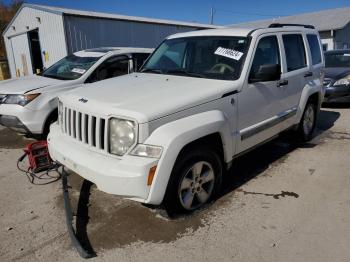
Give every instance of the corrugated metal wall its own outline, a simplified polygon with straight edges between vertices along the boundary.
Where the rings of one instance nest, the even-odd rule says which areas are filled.
[[[196,30],[195,28],[171,25],[135,22],[131,21],[124,21],[108,19],[103,19],[79,16],[64,15],[64,20],[67,38],[68,53],[70,53],[89,48],[113,46],[148,47],[156,47],[165,37],[175,33]]]
[[[62,58],[67,55],[67,51],[65,39],[62,15],[47,12],[27,7],[24,7],[19,13],[4,36],[7,54],[12,78],[16,76],[16,66],[14,56],[20,54],[21,50],[17,50],[17,47],[13,46],[11,48],[11,35],[14,40],[15,35],[22,34],[26,35],[26,32],[38,28],[41,47],[41,50],[47,52],[46,61],[44,55],[42,55],[44,67],[48,67]],[[28,64],[31,63],[31,58],[30,56],[26,58]],[[11,28],[15,26],[15,30]],[[31,70],[29,74],[33,74]],[[23,75],[22,71],[21,75]]]
[[[336,45],[335,49],[346,49],[350,48],[350,23],[349,23],[342,29],[336,31],[335,33],[335,37]]]
[[[12,77],[16,77],[16,70],[17,68],[23,76],[24,70],[21,62],[23,54],[28,64],[28,73],[32,75],[32,70],[30,53],[27,41],[23,40],[28,31],[38,29],[41,48],[41,52],[46,52],[46,55],[42,54],[43,63],[46,68],[50,66],[68,54],[85,49],[98,47],[117,46],[144,47],[155,47],[167,36],[176,33],[194,30],[198,28],[191,27],[141,22],[128,21],[71,15],[65,15],[48,12],[39,8],[23,7],[14,19],[4,37],[11,75]],[[22,46],[19,42],[11,43],[19,38],[23,39]]]

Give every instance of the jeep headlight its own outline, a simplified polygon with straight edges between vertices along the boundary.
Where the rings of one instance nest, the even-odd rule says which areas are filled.
[[[13,94],[7,95],[3,98],[2,99],[2,103],[5,104],[14,104],[22,106],[24,106],[31,102],[32,101],[41,94],[39,93],[35,93],[37,94],[33,94],[15,95]]]
[[[346,77],[338,80],[332,85],[335,86],[340,86],[349,85],[350,83],[350,75],[349,75]]]
[[[109,121],[109,152],[116,155],[121,156],[128,152],[129,149],[134,145],[136,141],[137,131],[137,126],[135,122],[130,120],[121,119],[115,118],[111,118]]]

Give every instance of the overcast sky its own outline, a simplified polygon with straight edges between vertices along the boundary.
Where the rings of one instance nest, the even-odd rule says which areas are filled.
[[[222,25],[255,20],[265,19],[301,13],[341,7],[350,7],[350,0],[263,0],[219,0],[215,1],[211,0],[175,0],[171,1],[161,0],[87,0],[28,0],[25,2],[64,7],[77,9],[137,16],[187,21],[193,21],[203,23],[209,23],[209,16],[211,7],[215,8],[214,20],[214,24]]]

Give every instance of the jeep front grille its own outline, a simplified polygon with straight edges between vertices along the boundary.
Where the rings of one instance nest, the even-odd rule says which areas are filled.
[[[73,138],[92,147],[102,150],[107,151],[107,143],[108,139],[106,139],[107,135],[107,122],[105,118],[100,117],[84,113],[65,106],[63,106],[63,118],[62,122],[63,126],[62,129],[64,133]]]

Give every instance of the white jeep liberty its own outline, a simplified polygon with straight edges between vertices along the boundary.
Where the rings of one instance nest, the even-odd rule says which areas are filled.
[[[304,141],[311,140],[317,116],[324,94],[322,82],[324,61],[318,33],[312,26],[298,25],[273,24],[263,29],[235,29],[231,28],[197,31],[178,34],[168,37],[147,60],[141,72],[95,83],[87,87],[60,96],[58,122],[52,125],[48,140],[51,158],[96,184],[100,190],[145,203],[157,205],[162,204],[169,211],[178,213],[195,210],[212,199],[220,189],[222,178],[227,168],[235,157],[274,137],[286,129],[294,128],[296,134]]]

